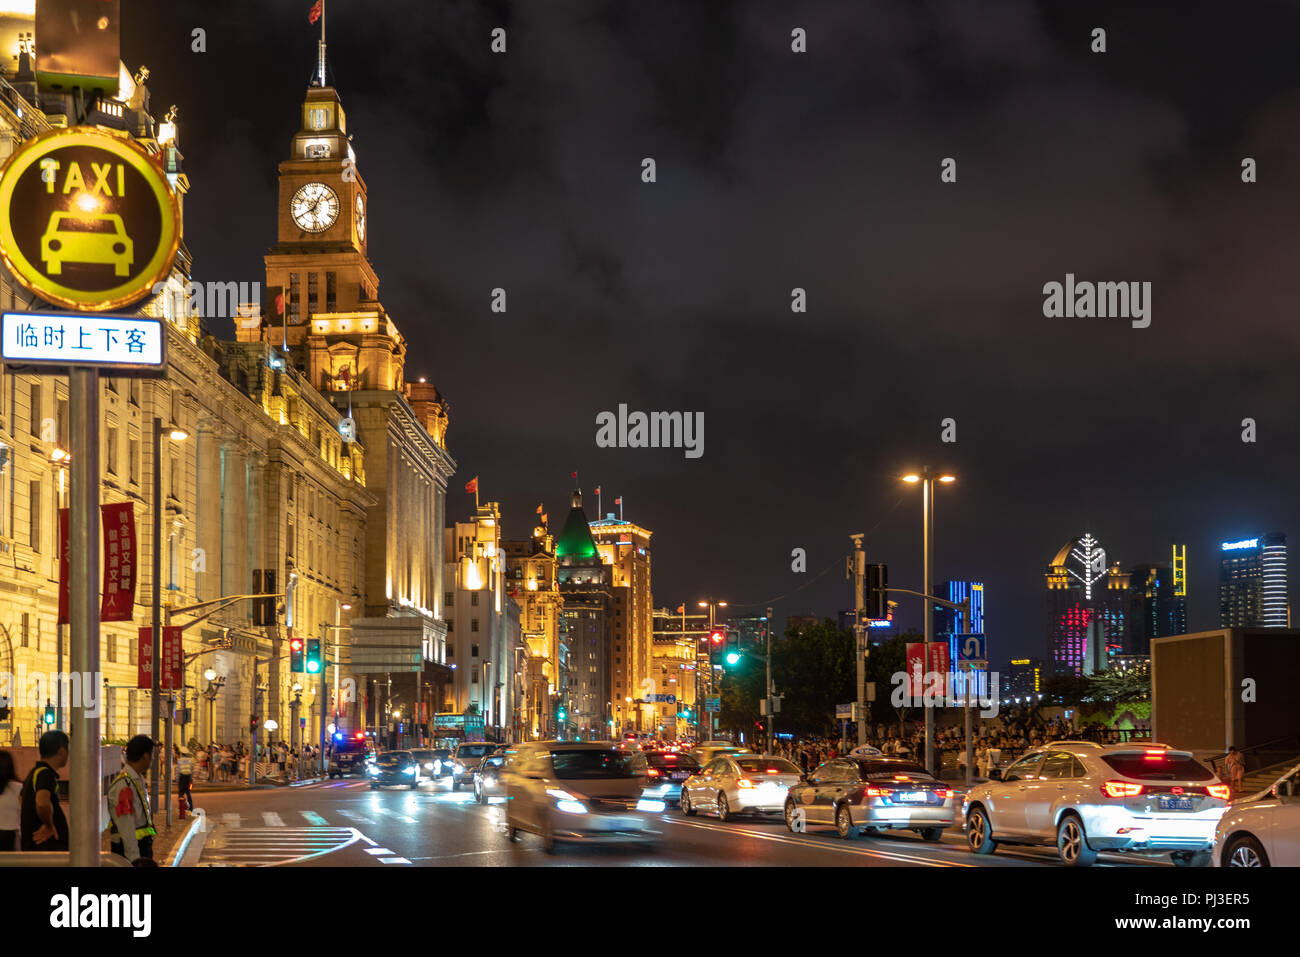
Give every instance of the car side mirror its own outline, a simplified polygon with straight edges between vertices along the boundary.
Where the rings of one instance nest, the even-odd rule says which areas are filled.
[[[1003,781],[1003,770],[1000,768],[991,768],[989,774],[989,778],[992,780]]]

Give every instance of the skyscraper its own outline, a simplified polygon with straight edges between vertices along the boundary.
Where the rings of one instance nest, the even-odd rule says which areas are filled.
[[[936,641],[946,641],[949,645],[949,662],[958,662],[958,635],[963,633],[984,634],[984,610],[983,605],[984,587],[982,582],[960,581],[945,581],[939,585],[936,593],[937,597],[956,603],[969,600],[969,619],[963,624],[961,611],[934,604],[934,633]]]
[[[1287,573],[1286,538],[1284,533],[1273,533],[1252,538],[1222,543],[1220,581],[1221,625],[1225,627],[1288,627],[1289,616]]]
[[[1107,656],[1124,650],[1126,637],[1128,576],[1120,572],[1117,564],[1107,565],[1105,549],[1089,533],[1066,542],[1053,559],[1046,570],[1048,663],[1051,673],[1082,675],[1105,667]]]
[[[571,510],[556,544],[557,577],[563,604],[563,615],[568,624],[570,663],[570,682],[566,707],[567,719],[560,728],[561,737],[577,736],[587,740],[610,737],[612,716],[610,699],[615,590],[611,583],[612,570],[602,560],[582,504],[581,491],[574,489]]]
[[[1123,649],[1126,653],[1145,655],[1150,654],[1150,641],[1154,638],[1187,633],[1186,587],[1180,594],[1173,564],[1140,564],[1133,567],[1130,572],[1127,646]]]

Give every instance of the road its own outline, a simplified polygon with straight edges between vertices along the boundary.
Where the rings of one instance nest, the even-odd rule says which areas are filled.
[[[723,822],[701,815],[687,819],[674,809],[659,816],[662,839],[655,850],[629,847],[560,847],[555,855],[545,855],[535,835],[523,834],[511,845],[499,830],[500,805],[479,806],[468,792],[452,793],[446,783],[423,783],[418,790],[388,789],[373,791],[357,779],[343,779],[298,787],[196,795],[196,806],[204,808],[210,825],[196,862],[198,866],[329,866],[394,867],[451,865],[472,866],[894,866],[957,867],[1060,866],[1053,848],[1004,848],[990,856],[974,856],[965,847],[960,829],[950,829],[939,844],[927,844],[911,832],[843,841],[829,827],[792,835],[778,818]],[[1154,866],[1142,859],[1103,857],[1100,866]]]

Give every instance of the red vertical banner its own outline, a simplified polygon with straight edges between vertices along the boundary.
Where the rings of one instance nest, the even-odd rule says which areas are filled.
[[[163,628],[163,636],[161,652],[160,690],[181,691],[183,680],[183,628],[178,626],[168,626]]]
[[[58,515],[59,553],[59,599],[57,624],[62,625],[70,623],[69,603],[70,585],[69,543],[70,539],[70,508],[61,508]]]
[[[906,647],[908,686],[908,696],[914,699],[919,699],[924,691],[925,643],[908,643]]]
[[[152,689],[153,650],[152,627],[140,627],[139,631],[138,646],[138,666],[137,687],[143,689]]]
[[[102,598],[100,619],[104,622],[133,620],[137,554],[133,502],[101,505],[104,545],[104,565]]]
[[[934,687],[938,693],[946,697],[948,693],[949,647],[946,641],[931,642],[929,649],[929,671],[938,676],[938,680]]]

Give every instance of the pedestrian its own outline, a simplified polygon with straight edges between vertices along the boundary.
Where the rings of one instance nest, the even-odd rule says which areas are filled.
[[[178,803],[183,801],[191,813],[194,809],[191,787],[193,779],[194,761],[190,754],[186,751],[182,751],[178,746],[174,746],[175,752],[175,766],[177,775]]]
[[[21,803],[22,783],[17,774],[12,756],[9,751],[0,751],[0,852],[9,852],[17,849],[17,841],[21,827]]]
[[[1243,788],[1245,765],[1244,757],[1236,746],[1229,746],[1227,758],[1227,768],[1229,773],[1231,792],[1234,799],[1239,796]]]
[[[110,816],[110,851],[125,858],[134,866],[153,866],[153,839],[156,835],[151,812],[145,793],[144,772],[148,770],[152,761],[154,742],[146,735],[137,735],[128,741],[125,750],[126,765],[111,781],[106,795]]]
[[[68,851],[68,824],[61,808],[58,793],[58,770],[67,765],[69,742],[67,734],[58,730],[50,730],[41,735],[38,744],[39,759],[24,781],[21,796],[21,850],[26,851]]]

